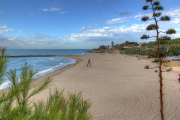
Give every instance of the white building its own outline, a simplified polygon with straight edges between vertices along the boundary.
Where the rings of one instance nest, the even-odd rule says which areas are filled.
[[[112,45],[107,45],[106,48],[110,48],[109,49],[113,48]]]
[[[124,49],[132,48],[130,46],[123,46]]]

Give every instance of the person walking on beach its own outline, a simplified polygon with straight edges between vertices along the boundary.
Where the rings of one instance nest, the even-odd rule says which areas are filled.
[[[90,58],[89,58],[87,66],[88,67],[89,63],[91,68],[91,65]]]
[[[180,73],[178,76],[178,81],[180,84]]]

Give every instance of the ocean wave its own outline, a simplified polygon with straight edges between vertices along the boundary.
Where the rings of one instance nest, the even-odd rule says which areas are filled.
[[[46,59],[52,60],[54,58],[48,58]]]
[[[37,64],[30,64],[30,66],[35,66]]]
[[[63,63],[60,63],[59,65],[49,68],[48,69],[39,71],[36,75],[36,76],[43,75],[46,73],[48,73],[48,72],[56,70],[57,68],[61,68],[59,67],[63,65]]]
[[[45,61],[43,57],[43,60],[42,58],[38,58],[43,61],[35,61],[35,62],[30,60],[31,64],[28,65],[33,66],[33,70],[35,66],[39,71],[33,78],[34,78],[34,79],[40,76],[42,76],[46,74],[54,71],[58,69],[60,69],[70,64],[76,63],[74,62],[77,60],[73,59],[67,58],[64,57],[63,59],[59,58],[61,59],[57,58],[54,58],[50,57],[52,58],[48,58],[52,60],[53,58],[53,61],[52,62],[48,62],[47,57]],[[22,67],[20,66],[16,67],[15,65],[14,65],[10,67],[15,67],[16,68],[17,76],[19,77],[21,73]],[[9,87],[9,83],[10,83],[7,79],[7,81],[3,83],[0,87],[0,89],[3,89]],[[8,68],[10,69],[12,68]]]
[[[0,89],[3,89],[9,87],[10,82],[8,81],[6,82],[4,82],[1,86],[0,84]]]
[[[0,90],[6,88],[10,87],[10,84],[11,82],[7,80],[4,80],[7,82],[5,82],[1,85],[0,86]],[[18,80],[18,84],[20,81],[20,77]]]

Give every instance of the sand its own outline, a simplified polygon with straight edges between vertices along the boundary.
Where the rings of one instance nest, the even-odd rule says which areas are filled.
[[[44,76],[39,78],[33,85],[34,87],[40,85],[45,77],[49,76],[53,77],[53,82],[51,86],[47,89],[31,98],[31,100],[37,100],[46,101],[49,94],[49,90],[53,91],[56,87],[60,91],[64,89],[64,94],[67,95],[67,92],[76,92],[83,91],[83,98],[86,99],[90,98],[93,103],[89,111],[93,116],[95,120],[160,120],[159,89],[159,80],[158,73],[153,71],[159,68],[146,70],[144,67],[147,63],[151,69],[159,65],[148,60],[142,59],[139,60],[135,57],[127,56],[119,54],[107,54],[107,53],[103,55],[99,54],[90,54],[82,56],[74,56],[78,61],[77,63],[68,66],[64,68],[48,74]],[[163,72],[163,82],[164,116],[165,120],[180,120],[180,113],[179,115],[180,107],[180,84],[177,79],[178,72],[173,71],[171,72]],[[87,64],[89,57],[91,61],[91,67],[87,67]]]

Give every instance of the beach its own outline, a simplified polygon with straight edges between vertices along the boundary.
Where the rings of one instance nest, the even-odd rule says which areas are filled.
[[[56,88],[60,91],[64,89],[64,94],[66,97],[68,92],[77,92],[82,91],[83,97],[85,99],[91,98],[92,106],[89,111],[93,116],[95,120],[161,120],[160,112],[159,95],[160,97],[159,88],[159,80],[158,73],[153,71],[158,70],[158,68],[153,69],[143,69],[145,65],[150,65],[150,68],[153,68],[159,65],[148,60],[142,59],[138,60],[138,58],[119,54],[112,54],[104,53],[102,54],[87,54],[80,56],[68,56],[77,60],[75,64],[69,65],[63,68],[47,74],[38,78],[32,85],[32,89],[42,84],[47,76],[53,77],[53,82],[49,88],[34,96],[29,100],[35,101],[39,100],[41,101],[45,101],[49,95],[49,91],[53,92]],[[169,120],[180,120],[180,115],[179,113],[180,109],[180,84],[177,79],[178,72],[174,71],[168,72],[163,72],[163,89],[164,115],[164,119]],[[87,67],[87,63],[90,57],[91,66]]]

